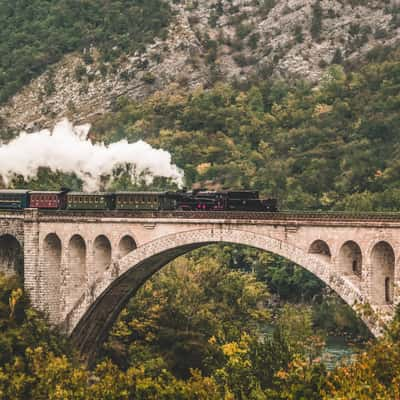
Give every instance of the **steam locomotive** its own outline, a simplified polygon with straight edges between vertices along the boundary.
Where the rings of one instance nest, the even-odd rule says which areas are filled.
[[[201,189],[190,191],[183,190],[179,191],[155,192],[98,192],[94,193],[74,192],[64,189],[57,191],[4,190],[0,190],[0,209],[11,209],[18,210],[26,208],[31,208],[61,210],[116,210],[149,211],[179,210],[184,211],[242,211],[277,212],[277,200],[272,198],[260,199],[258,191],[210,191]]]

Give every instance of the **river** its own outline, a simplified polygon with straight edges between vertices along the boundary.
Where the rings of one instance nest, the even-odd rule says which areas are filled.
[[[344,361],[349,360],[357,354],[362,348],[361,344],[356,345],[343,336],[328,336],[326,339],[326,345],[322,355],[322,359],[328,369],[332,369],[339,364]]]
[[[363,348],[363,344],[356,344],[347,337],[343,336],[330,335],[326,337],[324,350],[323,350],[321,359],[329,370],[333,369],[337,366],[342,362],[351,361],[352,356],[353,357]],[[273,332],[274,326],[272,325],[267,325],[262,327],[262,334],[265,336],[271,336]]]

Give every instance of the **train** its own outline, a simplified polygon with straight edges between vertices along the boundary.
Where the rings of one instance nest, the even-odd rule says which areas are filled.
[[[64,188],[56,191],[10,190],[0,190],[0,209],[17,210],[28,208],[34,208],[48,210],[111,210],[146,211],[240,211],[277,212],[277,200],[273,198],[260,198],[258,191],[247,190],[227,191],[211,191],[204,189],[200,189],[189,191],[185,190],[158,192],[145,191],[135,192],[124,191],[110,192],[96,192],[92,193],[82,192],[75,192]]]

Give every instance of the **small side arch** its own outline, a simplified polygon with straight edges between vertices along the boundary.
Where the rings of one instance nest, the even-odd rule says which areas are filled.
[[[87,253],[87,249],[85,241],[79,234],[74,234],[71,238],[68,245],[68,264],[67,269],[68,273],[66,277],[66,293],[67,295],[65,300],[66,309],[69,310],[73,307],[82,294],[82,288],[86,286]]]
[[[62,246],[60,238],[54,233],[50,233],[45,238],[43,242],[43,262],[42,266],[43,270],[43,280],[41,281],[42,289],[46,294],[47,303],[45,305],[45,310],[48,314],[51,323],[58,323],[57,319],[60,314],[61,302],[61,268]]]
[[[128,235],[124,235],[121,239],[118,246],[118,257],[119,259],[124,257],[131,252],[137,248],[137,244],[136,243],[132,236]]]
[[[98,235],[93,244],[93,259],[96,276],[101,274],[110,266],[112,258],[112,249],[110,240],[104,235]]]
[[[361,278],[362,274],[363,261],[362,252],[360,246],[355,242],[351,240],[347,241],[341,246],[338,259],[339,267],[345,275],[354,276]]]
[[[373,288],[371,295],[372,303],[376,305],[393,304],[394,281],[395,273],[395,254],[392,246],[387,241],[381,241],[375,244],[371,252],[371,280]]]
[[[24,260],[22,248],[18,240],[12,235],[8,234],[0,235],[0,271],[7,275],[12,275],[16,274],[23,277],[24,273]]]
[[[312,254],[321,258],[328,262],[331,261],[331,252],[329,246],[325,241],[319,239],[317,240],[316,240],[310,245],[308,253]]]

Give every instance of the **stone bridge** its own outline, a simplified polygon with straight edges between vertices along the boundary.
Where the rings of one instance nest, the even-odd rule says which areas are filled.
[[[308,213],[159,212],[151,213],[46,211],[28,209],[22,212],[0,212],[0,269],[6,273],[23,272],[25,286],[35,307],[47,313],[51,323],[61,325],[71,336],[83,353],[93,355],[121,310],[145,281],[170,261],[194,249],[214,243],[228,243],[246,245],[279,255],[307,269],[335,291],[345,302],[355,309],[374,334],[379,334],[383,323],[393,316],[395,306],[400,300],[399,284],[400,280],[400,214],[352,215],[348,214]]]

